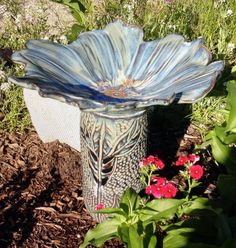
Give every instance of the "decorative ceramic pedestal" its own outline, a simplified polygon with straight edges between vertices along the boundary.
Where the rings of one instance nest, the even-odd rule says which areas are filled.
[[[132,112],[122,112],[100,113],[81,112],[81,154],[83,174],[83,194],[86,207],[88,211],[93,212],[98,204],[103,204],[107,207],[117,207],[121,196],[123,192],[127,187],[131,187],[139,193],[143,186],[139,179],[139,161],[146,156],[147,144],[147,115],[145,110],[135,110]],[[102,215],[91,214],[97,221],[101,221],[105,217]]]
[[[147,42],[143,41],[143,31],[137,27],[125,24],[118,20],[107,25],[104,29],[87,32],[80,34],[77,40],[66,46],[46,40],[31,40],[26,45],[26,49],[13,54],[13,60],[25,65],[25,77],[11,77],[10,81],[27,88],[38,90],[41,96],[47,97],[62,101],[80,108],[81,112],[81,150],[83,173],[83,194],[86,207],[97,220],[102,221],[101,217],[94,215],[93,212],[97,204],[103,204],[107,207],[113,207],[117,206],[122,193],[127,187],[131,187],[138,191],[143,187],[139,179],[139,162],[146,154],[147,126],[147,117],[144,109],[154,105],[168,105],[174,101],[180,103],[192,103],[202,98],[213,88],[217,77],[223,69],[224,63],[220,61],[211,63],[211,54],[205,47],[201,38],[187,43],[181,35],[169,35],[164,38]],[[76,131],[79,126],[72,114],[65,119],[76,125]],[[57,117],[58,109],[46,118]],[[63,127],[65,132],[67,134],[67,127]]]

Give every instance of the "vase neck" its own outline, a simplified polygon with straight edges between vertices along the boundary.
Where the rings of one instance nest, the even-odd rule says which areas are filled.
[[[146,109],[142,109],[144,108],[140,109],[136,109],[126,110],[113,111],[95,112],[88,112],[96,116],[107,118],[114,119],[127,118],[127,119],[140,116],[146,113]]]

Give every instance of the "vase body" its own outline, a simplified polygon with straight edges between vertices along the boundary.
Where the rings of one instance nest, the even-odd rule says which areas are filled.
[[[81,141],[81,153],[83,181],[83,195],[86,208],[96,220],[100,222],[104,219],[104,215],[94,214],[93,212],[98,204],[102,204],[106,207],[117,207],[119,203],[122,194],[126,188],[131,187],[138,192],[143,188],[143,184],[140,182],[139,165],[140,160],[146,156],[147,146],[147,114],[145,110],[135,110],[127,112],[125,111],[118,112],[94,113],[81,111],[81,129],[80,133]]]

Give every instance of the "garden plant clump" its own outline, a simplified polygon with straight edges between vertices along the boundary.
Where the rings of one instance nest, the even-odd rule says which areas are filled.
[[[117,1],[113,0],[101,1],[84,0],[79,1],[69,0],[40,1],[2,0],[0,4],[0,202],[0,247],[84,247],[101,246],[105,243],[104,247],[137,247],[189,248],[193,247],[210,248],[236,248],[236,93],[236,5],[234,0],[203,0],[139,1],[131,0]],[[225,69],[211,93],[199,102],[189,106],[154,107],[150,112],[150,137],[148,147],[150,156],[140,161],[140,176],[145,189],[139,194],[132,189],[127,189],[121,199],[119,208],[108,208],[101,202],[93,211],[110,217],[102,223],[96,224],[84,209],[81,184],[79,153],[58,142],[42,144],[32,126],[28,112],[25,106],[22,91],[19,87],[9,84],[8,77],[12,75],[22,75],[24,67],[13,64],[10,57],[13,51],[22,49],[29,39],[48,39],[64,44],[74,41],[79,34],[84,31],[101,28],[118,18],[130,24],[138,25],[144,29],[144,39],[148,41],[161,38],[171,33],[181,34],[189,41],[203,36],[206,45],[213,54],[213,60],[225,60]]]

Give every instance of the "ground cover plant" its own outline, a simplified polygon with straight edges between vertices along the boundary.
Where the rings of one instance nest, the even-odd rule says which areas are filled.
[[[105,242],[105,247],[146,247],[182,248],[187,247],[225,248],[236,247],[236,222],[235,193],[236,181],[235,176],[236,110],[236,76],[235,72],[236,56],[236,6],[234,0],[196,1],[192,0],[184,1],[179,0],[165,1],[126,0],[118,1],[76,1],[70,0],[38,1],[39,5],[34,8],[34,16],[22,3],[26,1],[14,0],[7,1],[1,0],[0,5],[0,12],[4,14],[4,26],[0,14],[0,172],[0,247],[34,247],[38,246],[59,247],[85,247],[100,246]],[[191,106],[181,106],[159,107],[151,110],[151,117],[149,152],[152,156],[142,161],[141,171],[143,175],[142,179],[146,186],[144,191],[139,195],[131,189],[126,189],[118,209],[108,209],[100,203],[96,210],[102,214],[112,214],[112,218],[102,224],[96,225],[84,208],[81,187],[81,181],[79,169],[79,153],[71,150],[68,146],[58,143],[42,144],[33,130],[28,112],[24,104],[22,90],[15,86],[8,84],[7,77],[13,74],[21,75],[23,68],[12,64],[10,54],[15,50],[22,49],[28,39],[42,38],[64,43],[73,41],[81,31],[100,28],[120,17],[125,22],[141,26],[144,30],[145,40],[151,40],[163,37],[170,33],[182,34],[188,41],[202,36],[213,55],[213,59],[224,59],[226,66],[213,91],[205,98]],[[63,7],[75,17],[65,25],[60,24],[63,14],[56,25],[60,31],[55,33],[48,22],[48,6],[54,2],[60,3],[49,8],[49,13],[57,6]],[[115,237],[119,240],[106,241]]]

